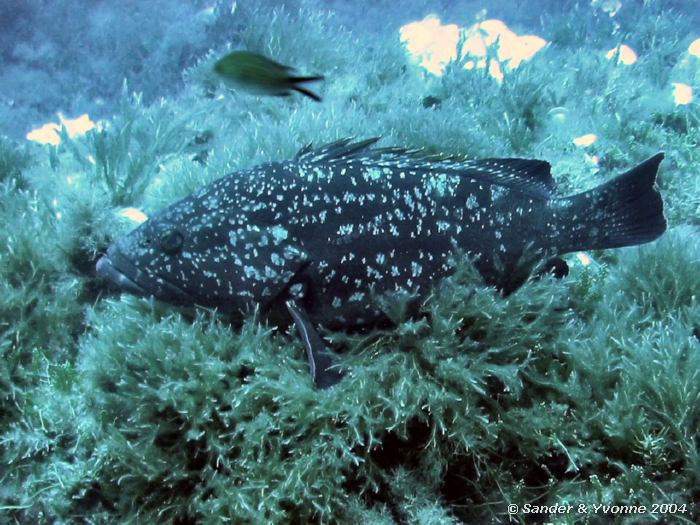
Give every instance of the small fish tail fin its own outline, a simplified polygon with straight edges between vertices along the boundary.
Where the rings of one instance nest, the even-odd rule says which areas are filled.
[[[294,85],[291,89],[292,89],[318,102],[322,100],[318,95],[311,91],[302,87]]]
[[[302,83],[322,80],[325,78],[322,76],[295,76],[289,78],[290,88],[320,103],[321,98],[315,93],[308,89],[299,85]]]
[[[635,167],[613,179],[591,190],[567,198],[551,200],[552,211],[561,216],[553,221],[556,227],[552,237],[552,244],[559,253],[582,250],[615,248],[646,243],[654,240],[665,232],[667,225],[663,210],[662,198],[656,186],[656,179],[659,166],[664,157],[664,153],[658,153]]]
[[[314,76],[294,76],[289,78],[290,81],[295,84],[305,82],[317,81],[324,80],[325,77],[321,75],[318,75]]]

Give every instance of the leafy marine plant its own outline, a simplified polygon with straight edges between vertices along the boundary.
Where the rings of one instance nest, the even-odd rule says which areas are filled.
[[[62,142],[79,164],[92,175],[93,180],[100,180],[109,194],[113,206],[122,206],[135,203],[159,170],[159,165],[168,158],[181,153],[190,139],[186,123],[193,114],[179,115],[163,100],[148,108],[143,107],[141,95],[137,94],[130,95],[125,81],[123,87],[119,113],[114,120],[88,132],[84,138],[71,139],[64,127],[61,134]],[[54,165],[59,158],[54,156]]]
[[[318,70],[328,75],[322,108],[239,97],[199,100],[191,95],[151,107],[128,95],[120,114],[102,136],[72,140],[56,153],[54,170],[3,141],[0,160],[5,179],[0,201],[0,272],[1,430],[0,519],[9,522],[217,522],[422,523],[503,522],[507,503],[601,502],[606,503],[692,502],[698,500],[698,376],[697,231],[691,228],[676,229],[656,244],[609,254],[591,253],[592,265],[585,267],[570,257],[571,275],[562,282],[545,277],[504,298],[482,284],[468,263],[436,289],[424,308],[412,317],[401,301],[388,306],[398,327],[361,334],[327,333],[341,348],[350,374],[328,393],[313,389],[299,341],[259,324],[251,315],[240,329],[213,313],[174,310],[143,299],[86,294],[92,257],[113,237],[131,226],[112,222],[114,207],[139,204],[154,210],[229,170],[293,155],[301,143],[350,136],[389,135],[385,142],[477,156],[516,156],[550,158],[562,183],[575,191],[665,145],[660,184],[671,224],[698,220],[694,172],[697,104],[686,108],[648,107],[648,98],[632,100],[650,86],[642,79],[669,60],[665,53],[656,60],[653,37],[636,73],[574,50],[585,40],[605,50],[616,18],[585,18],[583,3],[575,8],[566,34],[548,51],[552,61],[532,62],[501,88],[491,79],[448,74],[438,87],[418,80],[401,61],[401,47],[388,41],[365,46],[377,59],[357,68],[350,39],[338,46],[323,44],[331,24],[313,18],[305,26],[284,10],[266,27],[264,9],[249,23],[245,9],[222,18],[221,28],[239,31],[240,41],[282,53],[291,63],[319,48]],[[189,160],[186,144],[209,129],[207,169]],[[601,134],[602,147],[578,152],[570,142],[579,125]],[[568,127],[552,132],[544,123],[549,105],[569,106]],[[91,190],[65,182],[79,172]],[[433,108],[419,104],[429,94],[441,99]],[[677,516],[680,522],[698,522],[696,511]],[[600,176],[586,156],[601,155]],[[555,16],[542,22],[554,28],[565,24]],[[637,523],[641,517],[619,517],[618,523]],[[561,523],[579,523],[575,517],[564,516]]]
[[[551,355],[558,353],[552,337],[570,314],[561,307],[565,288],[548,280],[528,286],[529,293],[503,301],[490,289],[477,285],[475,270],[467,266],[441,288],[429,303],[430,324],[405,320],[396,332],[376,333],[347,340],[353,373],[328,393],[313,389],[299,346],[249,321],[238,335],[209,314],[198,314],[193,323],[151,302],[129,298],[103,303],[89,318],[90,331],[82,340],[77,388],[84,394],[96,441],[104,443],[87,461],[95,477],[93,486],[79,481],[73,513],[111,512],[160,519],[212,522],[227,516],[241,522],[307,520],[333,521],[337,516],[354,514],[347,495],[392,508],[400,516],[449,516],[452,512],[432,506],[428,501],[444,492],[441,471],[452,468],[453,482],[463,469],[452,455],[461,450],[466,460],[486,465],[501,449],[496,436],[503,432],[524,449],[546,450],[550,441],[524,442],[529,429],[517,415],[511,423],[507,406],[522,399],[528,383],[535,393],[544,387],[540,376],[549,372]],[[400,488],[419,475],[413,464],[433,469],[431,485],[414,496]],[[559,423],[544,413],[534,424],[545,433],[544,421],[549,420],[553,431]],[[487,497],[480,485],[465,485],[474,498]],[[504,342],[499,333],[521,334]],[[496,413],[505,421],[495,423]]]
[[[584,295],[579,295],[579,285],[574,283],[576,311],[591,311],[595,316],[582,318],[572,326],[573,332],[565,343],[570,373],[560,391],[572,400],[572,417],[575,422],[584,423],[576,432],[582,432],[589,451],[589,460],[579,464],[577,480],[561,480],[553,490],[550,501],[579,501],[613,504],[647,505],[651,502],[686,504],[685,512],[676,516],[679,522],[690,523],[695,510],[689,505],[696,493],[694,488],[697,475],[697,447],[690,444],[697,415],[696,361],[698,341],[693,335],[698,306],[690,291],[698,287],[694,270],[697,263],[697,235],[686,227],[670,232],[657,243],[641,248],[622,250],[618,263],[611,263],[590,282]],[[591,300],[595,308],[580,308]],[[682,483],[677,472],[684,472]]]
[[[687,468],[696,468],[688,429],[692,427],[693,386],[692,340],[659,339],[654,325],[637,340],[616,348],[645,348],[619,354],[626,367],[616,366],[606,334],[578,320],[570,305],[569,284],[546,279],[528,284],[505,300],[481,284],[473,267],[464,263],[429,299],[421,317],[410,320],[399,303],[393,312],[399,328],[345,338],[345,358],[353,370],[345,380],[326,393],[313,389],[298,341],[271,332],[251,318],[238,333],[209,313],[201,312],[192,319],[147,300],[125,297],[100,303],[90,314],[76,374],[52,368],[52,385],[65,376],[64,388],[85,401],[72,405],[85,419],[79,428],[86,446],[74,449],[76,468],[60,462],[64,488],[37,479],[26,485],[56,496],[42,501],[43,512],[134,522],[144,519],[212,522],[229,517],[243,523],[300,521],[390,523],[404,520],[437,523],[496,519],[510,502],[568,501],[635,502],[654,495],[655,479],[666,479],[666,494],[688,497],[668,474],[664,459],[682,457]],[[586,294],[580,298],[598,303],[615,288],[598,279],[592,286],[606,287],[604,294]],[[661,369],[677,366],[679,384],[663,380]],[[622,318],[609,336],[617,339],[629,322]],[[60,436],[71,420],[64,415],[57,418]],[[647,458],[655,470],[631,466]],[[685,444],[676,450],[677,436],[686,436]],[[678,337],[678,327],[669,327],[668,336]],[[28,507],[32,499],[16,503]]]
[[[697,287],[700,283],[700,245],[698,229],[694,227],[684,226],[671,231],[653,247],[641,247],[624,253],[622,263],[619,269],[612,277],[610,284],[619,288],[623,293],[617,296],[611,304],[619,311],[632,305],[640,308],[642,317],[649,320],[665,320],[672,316],[686,318],[692,317],[691,313],[698,305]],[[642,271],[649,279],[638,279],[634,277]]]
[[[55,241],[49,228],[50,222],[45,204],[34,192],[22,189],[17,185],[24,184],[24,173],[28,159],[20,153],[11,151],[6,154],[0,154],[0,165],[4,165],[5,177],[0,183],[0,216],[4,226],[0,231],[0,287],[3,299],[0,303],[0,346],[2,357],[4,387],[10,387],[25,380],[22,370],[26,367],[32,368],[37,365],[33,361],[36,353],[49,353],[48,346],[58,353],[64,339],[51,338],[54,320],[63,318],[66,309],[75,312],[76,284],[70,279],[59,279],[66,266],[66,260],[55,250]],[[9,410],[15,403],[9,403],[4,407]],[[55,302],[49,296],[55,292]]]
[[[338,475],[318,476],[319,469],[327,475],[354,458],[341,439],[331,439],[330,399],[315,401],[317,394],[305,380],[303,361],[279,348],[259,324],[247,323],[239,335],[209,316],[199,315],[192,326],[179,316],[168,314],[142,301],[130,300],[110,305],[93,315],[94,334],[84,340],[85,358],[81,364],[88,403],[99,417],[100,433],[110,444],[91,460],[102,466],[96,474],[101,497],[121,513],[134,506],[140,516],[150,516],[154,519],[192,519],[212,523],[227,517],[243,522],[278,521],[288,514],[307,518],[317,512],[330,512],[329,501],[340,497],[341,487],[329,485]],[[126,328],[133,338],[117,343],[116,337]]]
[[[23,186],[25,182],[22,178],[22,171],[30,164],[30,158],[27,151],[16,147],[8,138],[0,135],[0,182],[5,182],[9,180],[14,179],[16,185]]]
[[[46,461],[53,464],[53,452],[59,442],[59,436],[53,433],[53,407],[49,407],[46,398],[36,393],[46,370],[53,369],[57,363],[69,363],[72,359],[72,341],[81,328],[82,308],[79,300],[82,290],[81,282],[70,274],[68,262],[59,248],[54,232],[50,209],[36,191],[21,187],[28,184],[29,177],[25,178],[28,161],[18,162],[22,155],[11,154],[2,158],[8,168],[7,177],[0,182],[0,256],[0,397],[0,485],[0,514],[5,522],[12,520],[5,512],[20,511],[28,506],[19,495],[36,492],[26,484],[34,475],[44,480],[41,473]],[[49,398],[56,393],[50,388]]]

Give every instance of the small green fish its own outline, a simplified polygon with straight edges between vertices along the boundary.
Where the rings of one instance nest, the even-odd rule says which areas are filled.
[[[253,93],[276,96],[289,96],[292,89],[317,101],[322,101],[318,95],[300,85],[302,83],[323,80],[324,76],[294,76],[290,73],[294,68],[280,64],[266,57],[256,53],[245,51],[233,51],[215,63],[214,70],[225,82],[235,88],[239,88]]]

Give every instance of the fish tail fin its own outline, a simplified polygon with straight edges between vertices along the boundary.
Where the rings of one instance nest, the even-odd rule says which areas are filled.
[[[289,78],[290,88],[320,103],[321,98],[315,93],[298,84],[302,83],[322,80],[325,78],[319,75],[320,76],[295,76]]]
[[[569,197],[551,201],[552,211],[563,215],[552,222],[558,226],[552,236],[552,244],[559,253],[583,250],[615,248],[646,243],[654,240],[665,232],[667,225],[663,210],[663,202],[656,186],[656,179],[659,166],[664,157],[664,153],[659,153],[613,179],[591,190]]]
[[[322,99],[316,94],[314,92],[299,86],[295,85],[290,88],[320,103]]]
[[[295,84],[305,82],[317,81],[324,80],[324,76],[320,75],[315,75],[317,76],[294,76],[289,78],[290,81]]]

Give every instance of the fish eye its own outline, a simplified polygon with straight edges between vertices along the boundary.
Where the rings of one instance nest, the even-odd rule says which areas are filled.
[[[179,231],[175,230],[169,230],[164,233],[160,239],[160,247],[163,251],[165,253],[169,255],[174,255],[178,254],[181,250],[183,245],[184,237]]]

